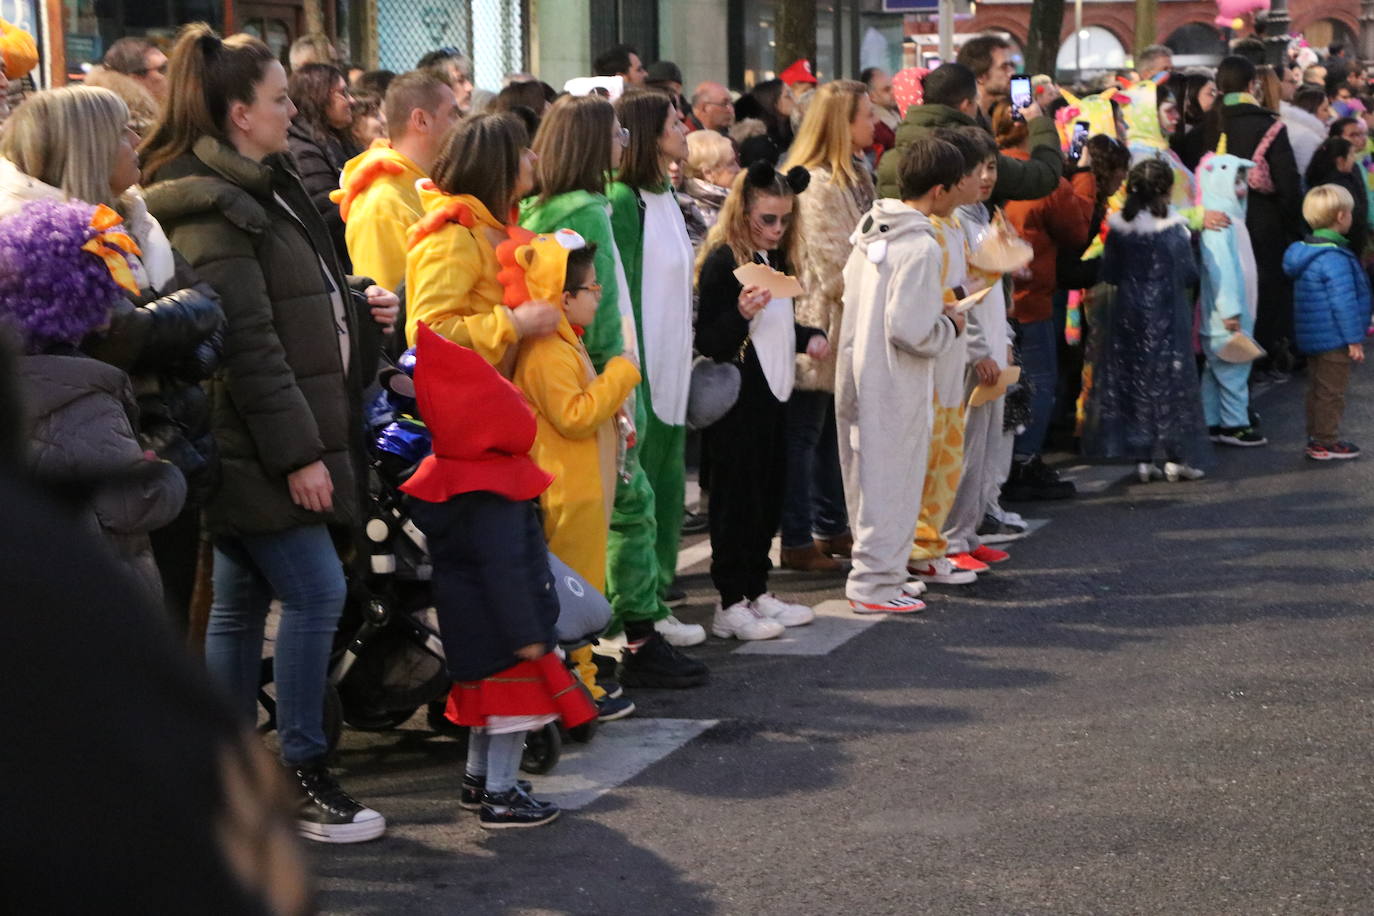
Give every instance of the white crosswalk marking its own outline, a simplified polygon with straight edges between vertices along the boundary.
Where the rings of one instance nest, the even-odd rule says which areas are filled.
[[[582,808],[612,789],[628,780],[717,724],[718,720],[704,720],[633,717],[600,725],[592,741],[585,745],[569,742],[564,744],[562,757],[551,774],[536,777],[536,797],[553,801],[566,809]]]

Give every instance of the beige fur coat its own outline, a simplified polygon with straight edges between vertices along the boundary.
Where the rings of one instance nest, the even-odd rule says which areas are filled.
[[[864,182],[848,190],[832,180],[831,170],[821,167],[813,170],[809,187],[800,197],[802,234],[799,261],[793,268],[805,292],[793,302],[796,320],[800,325],[819,328],[825,332],[832,345],[831,354],[823,361],[801,354],[797,357],[796,388],[804,390],[835,391],[836,345],[840,335],[844,288],[843,271],[852,247],[850,237],[861,218],[873,204],[876,193],[866,165],[859,165]]]

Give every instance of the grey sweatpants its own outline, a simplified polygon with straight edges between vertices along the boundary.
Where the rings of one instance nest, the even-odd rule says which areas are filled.
[[[982,545],[975,532],[986,510],[990,482],[996,479],[998,472],[996,465],[1002,447],[1004,396],[977,407],[968,408],[965,415],[964,469],[955,498],[947,519],[944,534],[948,541],[947,554],[965,553]],[[977,384],[975,375],[969,370],[965,398]]]

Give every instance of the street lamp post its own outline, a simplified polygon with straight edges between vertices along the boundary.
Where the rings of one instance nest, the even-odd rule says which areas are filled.
[[[1081,60],[1081,51],[1083,31],[1083,0],[1074,0],[1074,24],[1075,46],[1075,68],[1076,78],[1081,80],[1082,65]]]

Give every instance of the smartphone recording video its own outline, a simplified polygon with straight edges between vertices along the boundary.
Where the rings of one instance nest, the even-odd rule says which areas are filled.
[[[1031,104],[1033,98],[1030,77],[1025,75],[1020,75],[1011,77],[1010,88],[1010,94],[1013,112],[1013,116],[1018,120],[1022,119],[1021,110]]]

